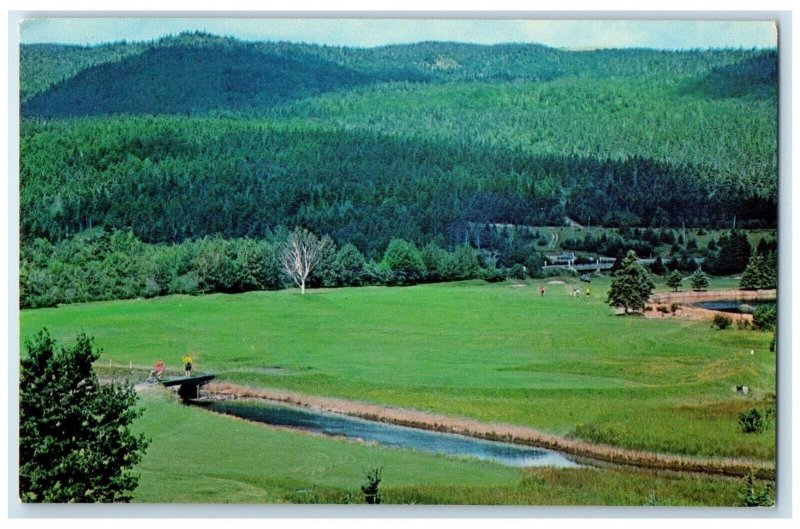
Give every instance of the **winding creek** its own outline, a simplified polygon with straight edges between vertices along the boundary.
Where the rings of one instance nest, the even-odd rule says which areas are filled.
[[[259,399],[243,399],[239,400],[224,400],[211,403],[208,407],[212,411],[258,422],[326,435],[370,442],[385,446],[480,459],[515,467],[552,467],[565,468],[582,466],[560,453],[551,450],[500,442],[483,440],[455,434],[436,432],[356,418],[340,414],[281,404]]]

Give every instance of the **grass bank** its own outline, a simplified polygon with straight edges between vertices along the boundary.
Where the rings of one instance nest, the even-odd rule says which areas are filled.
[[[253,398],[328,411],[383,422],[434,431],[452,433],[496,441],[531,445],[558,451],[574,456],[593,459],[595,463],[599,461],[642,468],[695,472],[744,477],[750,474],[763,479],[775,479],[775,466],[770,463],[743,459],[699,458],[630,450],[572,439],[545,433],[532,428],[493,423],[484,423],[472,420],[393,407],[387,407],[341,399],[317,397],[282,391],[249,388],[212,382],[207,388],[215,396]]]
[[[380,487],[385,503],[418,504],[611,505],[730,506],[737,504],[745,483],[739,479],[626,469],[516,469],[492,463],[383,447],[278,429],[178,404],[168,392],[160,390],[142,392],[141,406],[146,410],[135,426],[153,440],[144,459],[136,470],[140,477],[139,487],[134,491],[134,501],[166,503],[364,503],[360,488],[366,470],[383,467],[383,480]]]

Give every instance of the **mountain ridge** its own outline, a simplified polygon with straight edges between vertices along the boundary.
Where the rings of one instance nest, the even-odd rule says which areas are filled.
[[[748,83],[743,84],[737,63],[770,62],[763,70],[772,73],[766,84],[777,79],[777,54],[769,50],[668,51],[625,48],[574,52],[537,44],[519,43],[486,45],[470,43],[433,41],[359,48],[274,41],[248,41],[202,33],[185,33],[144,42],[120,42],[88,47],[37,44],[21,45],[21,98],[23,115],[53,118],[85,115],[147,113],[141,104],[128,102],[127,98],[155,91],[162,92],[161,100],[149,113],[201,114],[211,111],[262,111],[277,104],[321,93],[386,82],[418,83],[463,81],[502,82],[521,80],[544,82],[567,76],[598,78],[607,77],[717,75],[714,84],[729,82],[746,88],[726,91],[746,96]],[[166,86],[175,76],[191,86],[191,82],[219,78],[223,86],[211,86],[220,97],[210,105],[213,94],[202,94],[203,103],[192,109],[191,97],[199,97],[197,91],[185,91],[181,82],[165,91]],[[203,73],[182,56],[193,52],[208,70]],[[225,89],[225,83],[241,84],[242,93]],[[94,105],[99,93],[108,93],[111,100]],[[274,75],[268,77],[263,62],[273,63]],[[250,86],[262,87],[261,94],[246,90]],[[161,60],[147,61],[146,57],[157,57]],[[128,90],[118,86],[123,79]]]

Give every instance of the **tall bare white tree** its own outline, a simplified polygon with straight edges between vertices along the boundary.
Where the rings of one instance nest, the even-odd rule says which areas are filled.
[[[286,272],[301,289],[301,294],[305,294],[305,284],[314,267],[319,263],[322,252],[331,241],[326,238],[321,240],[313,233],[303,228],[297,227],[289,236],[283,251],[282,262]]]

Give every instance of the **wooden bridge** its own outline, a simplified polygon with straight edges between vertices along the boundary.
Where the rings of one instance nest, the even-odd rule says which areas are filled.
[[[184,402],[200,398],[199,390],[201,386],[206,384],[215,378],[214,373],[194,376],[186,377],[178,377],[162,380],[161,383],[166,387],[171,387],[178,386],[178,394]]]

